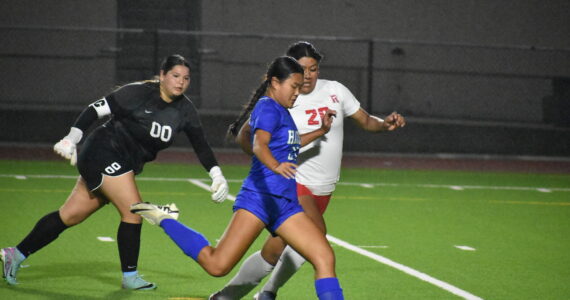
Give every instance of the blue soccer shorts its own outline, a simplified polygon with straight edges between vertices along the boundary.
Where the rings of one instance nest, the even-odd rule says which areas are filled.
[[[244,209],[250,212],[259,218],[265,224],[268,231],[274,236],[276,236],[275,232],[279,226],[285,222],[290,217],[298,213],[303,212],[303,209],[296,198],[294,200],[270,194],[261,193],[242,188],[236,197],[235,203],[233,207],[234,212],[240,209]]]

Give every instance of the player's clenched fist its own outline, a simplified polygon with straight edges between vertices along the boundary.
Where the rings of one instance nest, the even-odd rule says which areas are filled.
[[[63,138],[58,142],[54,146],[54,151],[61,156],[69,160],[71,165],[75,165],[77,161],[77,145],[82,137],[83,133],[79,128],[72,127],[68,135]]]

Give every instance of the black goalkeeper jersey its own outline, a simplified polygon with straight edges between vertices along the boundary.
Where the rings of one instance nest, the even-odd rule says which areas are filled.
[[[172,145],[177,134],[183,132],[187,135],[198,157],[207,171],[218,164],[205,137],[197,111],[190,99],[183,95],[169,104],[161,99],[159,84],[155,82],[146,82],[128,84],[114,91],[102,99],[95,102],[90,106],[94,107],[107,105],[112,117],[99,129],[110,131],[111,143],[113,147],[130,161],[136,174],[141,173],[144,163],[155,159],[158,152]],[[92,134],[97,134],[97,130]],[[77,123],[81,123],[79,119]]]

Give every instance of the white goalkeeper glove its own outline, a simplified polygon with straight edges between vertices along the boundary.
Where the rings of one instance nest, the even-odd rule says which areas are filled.
[[[211,191],[212,193],[211,199],[216,203],[220,203],[224,201],[227,197],[229,191],[229,187],[225,178],[223,175],[221,170],[219,166],[213,166],[209,172],[209,175],[212,179]]]
[[[83,132],[79,129],[75,127],[71,127],[69,134],[62,139],[54,145],[54,151],[61,156],[65,158],[70,160],[70,165],[76,165],[77,159],[77,145],[83,136]]]

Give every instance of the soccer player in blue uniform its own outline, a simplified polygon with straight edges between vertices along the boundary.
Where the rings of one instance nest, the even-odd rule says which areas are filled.
[[[200,161],[212,178],[212,201],[221,202],[227,197],[228,186],[214,155],[204,135],[196,108],[184,94],[190,83],[190,66],[183,56],[172,55],[164,59],[161,67],[159,79],[128,84],[89,105],[80,115],[71,128],[70,133],[54,146],[55,152],[70,160],[72,165],[77,165],[80,176],[68,199],[59,210],[49,213],[39,220],[31,232],[16,246],[1,249],[0,254],[3,264],[3,274],[6,281],[13,285],[17,283],[16,274],[22,261],[54,240],[66,229],[80,223],[106,204],[110,202],[118,209],[121,219],[116,237],[123,276],[122,287],[126,289],[139,290],[155,289],[156,285],[142,279],[138,274],[137,269],[142,221],[140,216],[130,212],[130,205],[142,202],[135,180],[135,175],[141,173],[145,163],[154,160],[159,151],[168,147],[172,144],[177,133],[184,132],[190,141]],[[111,118],[104,124],[96,128],[86,139],[77,158],[76,146],[81,140],[84,132],[98,119],[109,116]],[[167,211],[176,207],[166,206],[159,208]]]
[[[303,69],[295,59],[290,57],[279,57],[272,62],[266,74],[266,79],[254,94],[242,116],[247,116],[252,109],[250,120],[253,150],[252,167],[237,196],[234,206],[234,214],[225,232],[216,247],[212,247],[201,234],[175,220],[165,212],[150,204],[140,203],[132,206],[132,211],[140,214],[152,223],[159,224],[177,245],[189,256],[199,263],[205,271],[214,276],[224,276],[235,266],[264,228],[274,235],[278,235],[313,264],[315,271],[315,286],[319,299],[343,299],[342,290],[336,277],[334,253],[325,236],[303,211],[297,199],[295,175],[296,160],[300,147],[325,134],[330,129],[334,112],[329,110],[324,116],[321,128],[299,136],[297,129],[287,109],[293,106],[303,83]],[[229,130],[235,130],[237,124],[233,123]]]
[[[294,107],[289,110],[301,134],[320,126],[320,122],[315,119],[316,113],[328,108],[336,111],[337,116],[330,130],[326,135],[303,147],[300,151],[296,176],[298,198],[306,214],[326,233],[326,226],[323,214],[327,207],[340,177],[344,132],[343,131],[344,118],[350,118],[360,127],[369,132],[389,132],[405,126],[405,118],[395,111],[384,119],[371,115],[363,109],[357,99],[345,86],[338,82],[319,78],[319,65],[323,57],[310,42],[301,41],[293,44],[287,49],[287,55],[296,58],[304,69],[304,83]],[[277,291],[304,263],[305,259],[289,247],[278,237],[269,237],[261,250],[254,253],[243,262],[238,273],[220,290],[213,294],[212,300],[230,300],[241,299],[260,283],[265,276],[271,272],[271,276],[260,291],[254,295],[253,300],[272,300],[277,298]],[[249,123],[245,122],[240,131],[232,134],[245,152],[251,154],[250,132]]]

